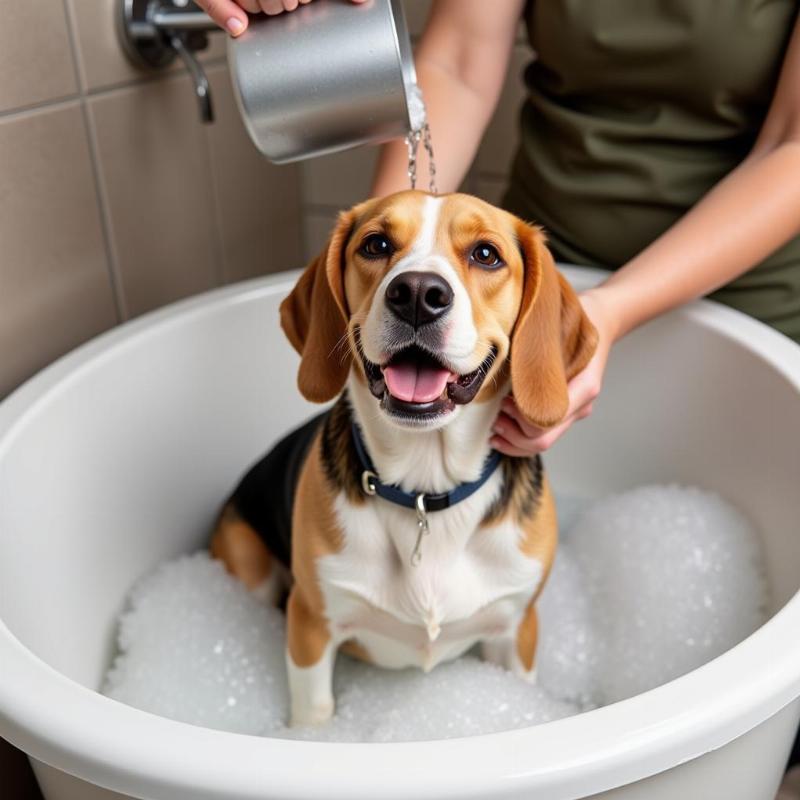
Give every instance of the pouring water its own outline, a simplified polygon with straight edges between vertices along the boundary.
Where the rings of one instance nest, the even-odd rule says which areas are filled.
[[[408,174],[412,189],[416,189],[417,177],[417,160],[419,145],[421,141],[427,154],[429,163],[429,192],[437,195],[436,176],[436,169],[430,128],[421,91],[418,86],[414,85],[408,97],[409,118],[411,127],[405,139],[408,149]]]

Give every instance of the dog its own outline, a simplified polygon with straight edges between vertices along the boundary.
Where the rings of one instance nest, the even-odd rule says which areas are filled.
[[[541,230],[470,195],[407,191],[362,203],[341,214],[324,251],[305,270],[281,307],[282,329],[301,357],[297,382],[302,395],[312,402],[336,401],[330,409],[284,439],[247,473],[222,509],[211,540],[210,552],[264,601],[276,603],[287,588],[287,660],[292,726],[322,725],[333,713],[332,673],[338,649],[389,669],[416,666],[427,670],[480,644],[482,657],[533,681],[537,635],[536,601],[550,570],[557,544],[556,510],[540,458],[512,458],[491,450],[488,440],[502,400],[510,391],[524,415],[539,426],[553,426],[564,417],[568,407],[567,382],[591,360],[597,335],[570,285],[557,271]]]

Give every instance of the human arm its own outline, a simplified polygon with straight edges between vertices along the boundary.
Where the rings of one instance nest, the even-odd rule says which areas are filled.
[[[489,3],[484,0],[438,0],[434,4],[415,54],[416,76],[423,93],[436,156],[437,180],[440,192],[449,192],[457,189],[469,168],[498,100],[503,85],[524,0],[505,0]],[[381,196],[409,187],[406,145],[401,141],[393,141],[382,148],[371,191],[372,196]],[[418,164],[418,186],[428,186],[428,158],[421,154]]]
[[[717,289],[750,269],[800,232],[800,87],[800,21],[796,22],[771,105],[756,142],[747,157],[668,230],[596,288],[584,293],[580,299],[599,332],[598,352],[587,368],[570,383],[570,407],[565,421],[547,431],[527,423],[511,401],[506,403],[496,425],[497,434],[491,443],[499,449],[514,455],[529,455],[548,449],[575,420],[587,416],[600,389],[609,349],[615,341],[643,323],[675,307]]]
[[[247,13],[264,13],[268,15],[275,15],[285,12],[293,11],[300,5],[308,4],[312,0],[195,0],[198,6],[202,8],[212,19],[219,26],[235,37],[241,35],[247,28],[249,22]],[[360,3],[365,0],[351,0],[351,2]]]

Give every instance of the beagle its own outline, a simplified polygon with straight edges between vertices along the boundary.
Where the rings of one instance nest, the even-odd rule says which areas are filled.
[[[558,538],[554,501],[539,458],[511,458],[492,451],[488,443],[501,401],[510,390],[524,415],[540,426],[556,425],[567,413],[567,381],[587,364],[595,349],[596,333],[568,283],[557,271],[540,230],[472,196],[405,191],[382,199],[369,200],[342,214],[323,253],[308,266],[281,307],[281,326],[301,357],[298,378],[300,393],[313,402],[336,400],[331,409],[288,436],[248,472],[220,513],[210,551],[265,602],[277,602],[287,587],[287,661],[293,726],[323,724],[333,714],[332,671],[338,649],[388,668],[415,666],[428,670],[480,643],[483,657],[533,680],[537,632],[536,601],[551,567]]]

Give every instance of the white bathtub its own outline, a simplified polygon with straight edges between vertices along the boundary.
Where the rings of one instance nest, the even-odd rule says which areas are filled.
[[[47,800],[95,800],[126,796],[160,799],[325,798],[329,800],[527,798],[558,800],[587,797],[663,800],[772,800],[800,715],[800,598],[793,596],[800,585],[800,348],[742,315],[705,302],[692,305],[632,335],[615,350],[596,414],[576,427],[546,459],[557,488],[564,492],[601,493],[652,481],[684,481],[717,490],[745,510],[764,533],[774,613],[768,623],[734,649],[696,671],[655,690],[593,712],[529,729],[466,739],[400,744],[325,744],[255,738],[189,726],[133,709],[95,693],[113,650],[116,617],[131,582],[162,560],[203,546],[215,508],[247,464],[281,433],[313,410],[295,392],[296,358],[278,329],[277,306],[296,276],[282,275],[213,292],[144,317],[93,341],[40,374],[0,406],[0,734],[29,754]],[[589,284],[598,273],[567,271],[578,288]]]

